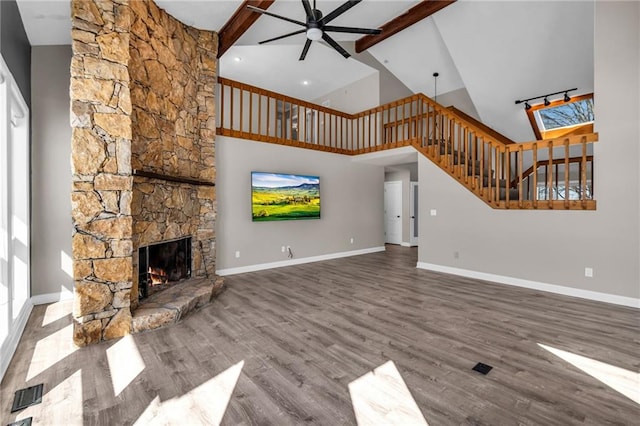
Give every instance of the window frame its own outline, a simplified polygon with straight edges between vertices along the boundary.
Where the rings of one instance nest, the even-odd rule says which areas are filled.
[[[563,99],[559,99],[550,102],[546,107],[543,103],[532,105],[530,109],[526,110],[527,116],[531,125],[537,140],[550,139],[566,136],[578,135],[583,134],[593,133],[594,129],[593,122],[584,123],[571,126],[562,127],[546,131],[539,128],[536,116],[536,112],[540,110],[556,107],[566,103]],[[571,101],[569,103],[573,103],[588,99],[593,99],[593,93],[587,93],[589,94],[580,95],[571,97]]]

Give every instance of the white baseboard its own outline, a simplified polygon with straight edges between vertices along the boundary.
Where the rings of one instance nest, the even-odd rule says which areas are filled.
[[[0,348],[0,380],[1,382],[13,356],[24,331],[33,306],[30,300],[27,300],[21,310],[13,327],[9,331],[7,338]]]
[[[570,296],[635,308],[640,308],[640,299],[574,288],[505,276],[497,275],[458,268],[422,262],[417,262],[417,268],[440,272],[503,284]]]
[[[34,305],[39,305],[52,303],[64,300],[68,300],[73,298],[73,291],[64,291],[55,293],[51,293],[33,296],[31,298],[31,303]]]
[[[217,270],[215,274],[222,276],[258,271],[276,268],[296,265],[340,258],[385,251],[385,247],[383,246],[364,249],[329,254],[296,259],[259,264],[240,267]]]
[[[401,245],[403,247],[411,247],[411,244],[407,242],[401,242],[400,246]]]

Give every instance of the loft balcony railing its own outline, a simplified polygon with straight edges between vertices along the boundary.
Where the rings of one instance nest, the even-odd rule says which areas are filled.
[[[349,155],[356,155],[411,145],[493,208],[514,209],[570,209],[593,210],[597,207],[593,195],[593,144],[598,141],[597,133],[520,143],[511,143],[507,138],[479,124],[452,109],[444,107],[421,93],[355,114],[350,114],[224,78],[218,78],[218,135]]]

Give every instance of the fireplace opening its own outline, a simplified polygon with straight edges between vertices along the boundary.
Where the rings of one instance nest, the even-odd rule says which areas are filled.
[[[139,248],[138,277],[139,299],[143,299],[151,295],[167,288],[179,281],[191,277],[191,236],[177,240],[173,240]]]

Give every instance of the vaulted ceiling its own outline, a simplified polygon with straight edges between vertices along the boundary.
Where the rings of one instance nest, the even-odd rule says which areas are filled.
[[[534,136],[522,107],[514,104],[514,100],[579,87],[575,94],[593,92],[593,45],[594,1],[551,2],[539,1],[468,1],[460,0],[369,48],[367,52],[411,90],[433,96],[435,88],[433,74],[438,71],[437,91],[439,95],[458,90],[467,93],[481,121],[517,141],[533,140]],[[314,42],[304,62],[297,61],[306,38],[301,34],[264,45],[257,45],[261,41],[300,29],[296,25],[267,16],[260,16],[220,59],[220,75],[284,93],[291,96],[311,100],[377,72],[375,68],[357,61],[357,55],[347,60],[323,43]],[[70,44],[69,1],[47,1],[17,0],[32,45]],[[185,23],[199,28],[219,31],[243,2],[240,0],[156,0],[157,4]],[[377,28],[403,14],[421,2],[414,0],[366,0],[333,21],[333,25]],[[267,10],[301,21],[305,20],[304,10],[300,1],[277,0]],[[317,0],[317,7],[326,14],[344,1]],[[336,40],[347,45],[361,36],[332,33]]]

